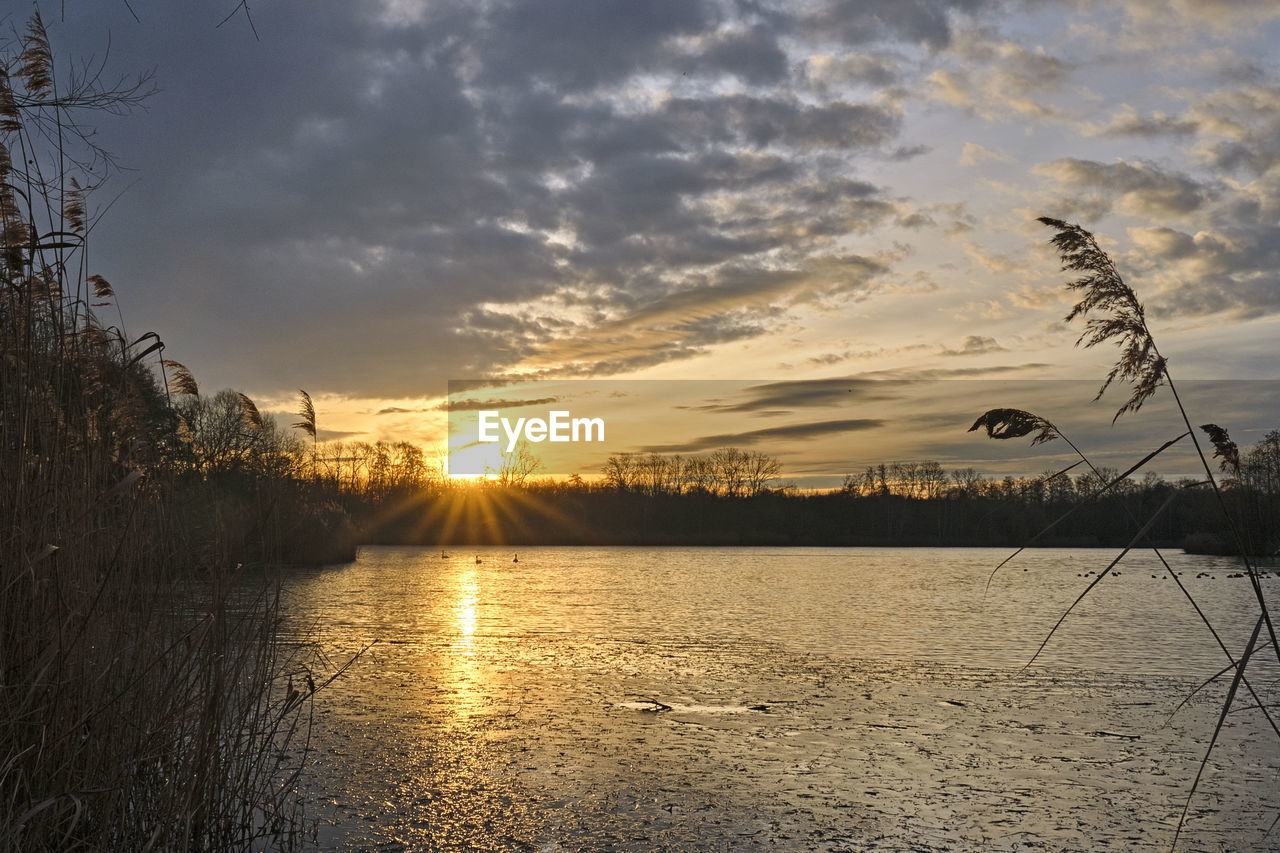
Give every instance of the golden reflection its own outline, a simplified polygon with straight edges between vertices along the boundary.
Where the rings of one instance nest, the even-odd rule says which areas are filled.
[[[485,712],[487,703],[484,666],[477,641],[478,609],[480,582],[475,564],[458,560],[458,570],[451,583],[453,622],[443,675],[445,683],[441,685],[451,696],[451,718],[463,726],[473,717]]]
[[[467,654],[474,654],[474,636],[476,628],[476,608],[479,585],[473,568],[469,568],[463,572],[458,584],[458,596],[454,605],[455,621],[458,634]]]

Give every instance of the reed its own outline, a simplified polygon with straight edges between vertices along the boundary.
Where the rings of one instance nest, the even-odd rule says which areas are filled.
[[[1223,471],[1239,476],[1241,469],[1240,451],[1226,429],[1212,422],[1195,428],[1146,321],[1145,308],[1093,234],[1078,225],[1043,216],[1038,221],[1055,231],[1051,242],[1058,251],[1064,269],[1081,274],[1066,286],[1081,297],[1065,319],[1069,322],[1083,318],[1086,327],[1076,344],[1088,347],[1114,342],[1120,354],[1094,399],[1100,399],[1114,381],[1129,385],[1129,396],[1112,419],[1137,411],[1160,387],[1169,387],[1184,431],[1159,446],[1096,492],[1094,499],[1116,486],[1175,444],[1189,438],[1201,463],[1204,479],[1185,486],[1212,490],[1223,523],[1231,533],[1257,603],[1257,616],[1248,643],[1234,656],[1203,609],[1154,545],[1150,545],[1229,663],[1203,686],[1230,676],[1225,698],[1175,828],[1170,848],[1175,851],[1181,838],[1189,810],[1241,688],[1253,699],[1252,709],[1258,711],[1279,740],[1280,728],[1273,710],[1279,707],[1272,684],[1257,687],[1245,674],[1256,653],[1270,647],[1280,662],[1280,650],[1270,610],[1242,524],[1199,440],[1197,432],[1204,432]],[[1096,474],[1101,474],[1085,454],[1047,419],[1018,409],[991,409],[976,420],[970,432],[984,426],[989,437],[999,439],[1020,438],[1037,431],[1032,445],[1062,437]],[[1152,528],[1174,500],[1173,493],[1148,519],[1131,518],[1137,529],[1128,545],[1087,585],[1049,631],[1027,666],[1037,658],[1070,613],[1106,578],[1132,549],[1145,546]],[[1061,521],[1061,517],[1035,536],[1028,545]],[[993,569],[992,577],[1022,549]]]
[[[96,219],[87,205],[100,176],[79,167],[98,161],[84,117],[96,110],[126,108],[145,95],[145,85],[104,88],[95,74],[59,79],[44,24],[37,13],[17,41],[0,45],[0,491],[0,850],[228,850],[296,847],[302,840],[302,816],[295,790],[312,690],[294,683],[306,671],[274,638],[280,615],[278,596],[268,584],[247,584],[239,566],[196,540],[173,510],[175,479],[167,462],[185,441],[178,418],[147,362],[163,355],[163,344],[153,332],[131,339],[120,326],[104,324],[96,311],[113,303],[115,288],[88,269],[88,236]],[[176,392],[193,395],[198,389],[186,368],[166,361]]]

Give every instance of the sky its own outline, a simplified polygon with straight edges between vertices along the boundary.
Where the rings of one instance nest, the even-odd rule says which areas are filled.
[[[454,382],[442,407],[448,409],[452,475],[469,477],[502,470],[501,454],[523,438],[527,450],[543,464],[534,475],[591,477],[614,454],[657,455],[686,459],[728,447],[769,455],[780,462],[783,482],[805,489],[831,489],[871,467],[896,461],[937,461],[947,473],[970,468],[991,478],[1051,475],[1070,467],[1076,476],[1085,471],[1071,444],[1083,450],[1095,466],[1125,471],[1169,440],[1177,440],[1134,475],[1139,480],[1150,470],[1170,480],[1204,479],[1202,466],[1170,394],[1157,395],[1144,404],[1139,415],[1113,419],[1125,396],[1112,405],[1087,405],[1099,387],[1093,380],[992,378],[931,378],[916,371],[910,378],[834,377],[801,380],[543,379],[502,383]],[[1271,429],[1280,421],[1280,380],[1188,380],[1177,383],[1179,397],[1190,412],[1210,412],[1242,438],[1250,428]],[[974,421],[994,404],[1042,414],[1067,439],[1031,446],[1033,434],[1015,440],[991,441]],[[489,411],[487,436],[481,437],[480,413]],[[549,424],[526,432],[520,419]],[[551,413],[559,412],[556,438],[551,435]],[[579,440],[572,440],[574,420],[580,421]]]
[[[1142,299],[1175,379],[1274,379],[1280,294],[1280,74],[1269,47],[1280,42],[1280,3],[1242,0],[793,0],[269,1],[235,1],[67,0],[40,4],[59,61],[103,60],[108,77],[152,71],[159,91],[131,116],[100,116],[96,139],[120,164],[94,196],[91,266],[112,282],[130,332],[156,331],[207,392],[233,386],[287,419],[301,387],[315,398],[323,437],[438,442],[446,429],[441,407],[450,380],[516,376],[549,380],[727,380],[749,387],[791,383],[972,379],[1101,381],[1115,353],[1075,347],[1081,329],[1062,322],[1072,302],[1039,215],[1075,221],[1096,232]],[[753,440],[810,477],[830,455],[806,454],[807,424],[892,416],[783,406],[728,430],[673,415],[634,449],[791,427]],[[975,398],[938,423],[938,448],[948,447],[982,409],[1007,402]],[[1271,403],[1227,426],[1245,444],[1277,425]],[[927,455],[928,447],[876,445],[865,429],[847,440],[894,458]],[[1121,390],[1093,406],[1104,425],[1125,398]],[[23,28],[28,6],[14,3],[3,29]],[[840,463],[873,462],[867,449]]]

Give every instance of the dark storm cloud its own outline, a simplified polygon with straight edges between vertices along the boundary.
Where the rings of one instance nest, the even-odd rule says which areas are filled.
[[[659,453],[695,452],[741,445],[750,445],[765,441],[787,441],[811,439],[822,436],[874,429],[882,425],[883,421],[879,419],[844,419],[766,428],[742,432],[702,436],[685,443],[644,447],[640,452]]]
[[[732,74],[749,83],[762,84],[784,80],[788,72],[788,57],[778,44],[777,36],[762,25],[755,25],[744,31],[726,34],[710,41],[695,57],[695,67],[700,70],[704,68]]]
[[[836,101],[817,107],[811,107],[790,99],[730,95],[713,98],[673,99],[666,104],[666,111],[682,134],[692,139],[717,143],[745,144],[756,148],[777,145],[803,150],[817,148],[866,148],[885,144],[896,135],[900,121],[899,112],[889,107]]]
[[[498,86],[519,85],[529,77],[565,89],[587,90],[599,85],[623,80],[638,69],[653,67],[658,50],[673,36],[700,34],[714,28],[719,18],[716,4],[694,0],[653,0],[641,3],[630,0],[538,0],[534,2],[500,2],[485,23],[482,46],[484,67],[481,73],[485,81]]]
[[[812,16],[800,20],[797,25],[810,35],[852,44],[862,44],[882,40],[898,40],[925,45],[934,49],[942,48],[951,41],[953,15],[957,12],[972,12],[994,4],[981,0],[954,0],[950,2],[935,0],[828,0],[819,5]]]
[[[690,357],[776,329],[790,307],[843,294],[866,294],[889,261],[831,262],[838,238],[875,229],[895,216],[895,197],[859,177],[859,157],[910,155],[924,149],[902,136],[901,96],[871,91],[901,80],[895,44],[941,48],[951,42],[951,16],[981,7],[977,0],[792,4],[603,0],[474,3],[319,2],[254,9],[259,42],[238,17],[220,30],[221,4],[181,9],[155,0],[134,0],[138,23],[118,4],[100,4],[50,24],[54,46],[82,56],[102,51],[110,32],[114,68],[156,68],[162,91],[144,115],[105,127],[99,141],[139,169],[139,179],[96,230],[95,264],[115,283],[131,322],[161,331],[199,375],[257,389],[306,387],[389,396],[441,393],[442,377],[500,372],[528,358],[549,359],[564,339],[584,339],[574,371],[592,376]],[[611,348],[609,330],[626,323],[649,326],[627,349]]]

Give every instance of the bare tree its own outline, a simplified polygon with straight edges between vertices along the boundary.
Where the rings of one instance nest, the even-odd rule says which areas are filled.
[[[775,458],[759,451],[752,451],[747,454],[744,466],[744,478],[747,495],[757,495],[768,489],[770,483],[779,477],[781,467],[779,461]]]
[[[918,471],[921,496],[927,499],[932,499],[942,495],[951,483],[947,474],[938,462],[931,460],[921,462]]]
[[[714,473],[711,460],[705,456],[692,456],[687,459],[684,464],[685,477],[690,491],[701,492],[712,492],[714,487]]]
[[[732,497],[741,494],[745,480],[745,473],[746,453],[736,448],[723,448],[715,451],[711,454],[711,463],[716,486],[715,491]]]
[[[626,452],[611,455],[606,461],[603,470],[604,477],[607,485],[612,488],[621,491],[625,491],[634,487],[637,478],[636,463],[633,453]]]
[[[637,463],[639,483],[642,489],[654,495],[666,492],[668,485],[668,460],[658,453],[650,453]]]
[[[502,486],[523,486],[531,475],[541,467],[542,463],[530,450],[526,441],[522,438],[511,452],[503,453],[501,457],[501,462],[497,471],[492,473],[496,474],[498,484]]]

